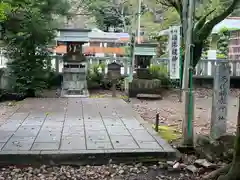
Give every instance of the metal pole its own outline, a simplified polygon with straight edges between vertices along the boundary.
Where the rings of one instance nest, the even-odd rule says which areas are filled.
[[[132,33],[131,40],[131,47],[130,62],[131,62],[130,65],[130,69],[129,82],[132,82],[133,78],[134,67],[135,59],[135,52],[134,54],[135,48],[135,40],[136,38],[135,33]]]
[[[189,84],[189,74],[190,58],[190,54],[192,38],[192,21],[192,16],[193,12],[191,12],[192,10],[191,6],[193,6],[193,0],[190,0],[190,3],[188,7],[188,23],[186,36],[185,47],[185,55],[184,62],[183,79],[182,88],[185,93],[183,94],[185,95],[187,88],[188,90]],[[184,2],[187,3],[187,1]],[[184,4],[183,6],[185,6]]]
[[[141,38],[140,40],[141,34],[140,34],[141,20],[141,6],[142,0],[138,0],[138,18],[137,31],[137,35],[138,41],[137,41],[139,45],[141,42]]]
[[[192,44],[193,38],[192,40],[193,26],[194,20],[195,2],[194,0],[190,0],[189,2],[188,13],[188,20],[187,33],[185,46],[186,50],[185,51],[184,68],[183,81],[182,88],[184,93],[183,94],[185,106],[185,116],[183,124],[183,145],[188,146],[193,146],[193,134],[192,130],[193,130],[192,126],[193,126],[192,122],[193,118],[193,105],[192,84],[192,67],[190,67],[191,63],[192,55]]]

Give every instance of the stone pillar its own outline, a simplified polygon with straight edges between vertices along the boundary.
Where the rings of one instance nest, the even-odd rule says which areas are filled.
[[[211,125],[211,127],[210,134],[213,139],[217,139],[218,138],[226,133],[227,125],[227,118],[228,98],[230,86],[230,70],[229,63],[227,62],[220,62],[215,66],[214,81],[213,95],[212,104]]]
[[[128,64],[127,59],[124,59],[124,75],[127,76],[128,75],[128,71],[127,73],[128,69]]]
[[[55,67],[56,73],[59,73],[59,56],[57,54],[55,57]]]

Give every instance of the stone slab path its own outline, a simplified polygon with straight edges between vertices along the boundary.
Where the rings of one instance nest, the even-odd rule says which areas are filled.
[[[23,101],[18,105],[18,109],[8,117],[4,117],[4,122],[0,127],[0,155],[7,154],[48,154],[95,153],[119,153],[123,152],[132,153],[143,152],[168,153],[176,153],[173,149],[151,129],[151,127],[142,120],[139,116],[135,114],[130,105],[120,99],[102,98],[48,98],[44,99],[27,99]]]

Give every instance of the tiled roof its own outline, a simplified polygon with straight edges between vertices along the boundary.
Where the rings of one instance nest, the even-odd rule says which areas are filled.
[[[124,53],[124,49],[123,48],[113,47],[106,47],[108,48],[102,47],[83,47],[83,53],[110,53],[115,53],[121,55],[125,54]],[[65,54],[67,50],[66,45],[59,45],[52,49],[58,54]]]

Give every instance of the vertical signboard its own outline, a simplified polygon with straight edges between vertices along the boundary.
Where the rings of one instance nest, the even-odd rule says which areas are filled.
[[[211,129],[210,134],[212,138],[216,139],[225,134],[227,129],[227,118],[228,102],[228,98],[230,86],[230,67],[228,62],[220,62],[215,66],[214,87],[213,102],[211,122]]]
[[[172,26],[171,28],[170,26],[169,41],[169,70],[170,78],[173,79],[180,79],[180,53],[181,33],[181,27],[179,26]]]

